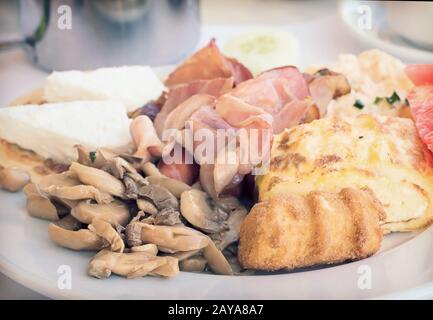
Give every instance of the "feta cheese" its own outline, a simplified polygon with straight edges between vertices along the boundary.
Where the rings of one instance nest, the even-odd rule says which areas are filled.
[[[12,107],[0,108],[0,138],[17,145],[24,149],[31,150],[45,158],[49,158],[61,163],[69,163],[77,159],[77,154],[74,146],[79,143],[92,150],[101,147],[125,151],[131,147],[131,141],[129,127],[131,120],[127,117],[124,106],[120,102],[108,101],[81,101],[79,102],[71,102],[37,105],[27,105]]]
[[[122,66],[124,67],[104,68],[86,72],[76,70],[60,72],[54,72],[47,77],[44,87],[44,97],[46,102],[60,102],[84,100],[113,100],[118,101],[124,104],[127,112],[131,112],[142,106],[149,101],[153,99],[157,99],[165,88],[161,82],[150,67],[146,66]]]

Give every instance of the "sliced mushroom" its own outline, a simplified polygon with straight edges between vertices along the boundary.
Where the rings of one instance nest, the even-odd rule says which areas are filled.
[[[151,202],[147,200],[143,199],[137,199],[137,204],[138,208],[144,212],[152,215],[156,215],[158,212],[158,210],[155,205]]]
[[[190,258],[200,254],[203,251],[200,249],[196,250],[186,251],[180,251],[173,254],[171,256],[179,260],[177,261],[182,261]]]
[[[100,218],[109,223],[114,227],[117,225],[126,226],[130,219],[129,209],[127,205],[120,201],[116,200],[108,204],[104,204],[92,203],[87,200],[81,202],[77,205],[71,210],[71,215],[83,223],[88,224],[92,223],[93,219]]]
[[[198,181],[194,183],[191,187],[193,189],[194,189],[198,190],[203,191],[203,189],[201,185],[200,181]]]
[[[206,193],[196,189],[192,189],[181,194],[181,214],[187,221],[197,228],[207,233],[215,233],[223,231],[227,228],[225,221],[227,218],[227,213],[212,204],[212,201]]]
[[[26,195],[26,205],[28,213],[33,217],[40,218],[52,221],[56,221],[69,213],[69,209],[57,202],[51,201],[48,195],[42,192],[37,185],[33,183],[29,183],[23,189]]]
[[[208,237],[208,245],[203,249],[203,254],[206,259],[211,270],[217,274],[228,275],[232,275],[233,273],[232,267],[222,253],[216,246],[212,240]]]
[[[100,237],[93,232],[87,229],[83,229],[75,231],[65,229],[51,222],[48,227],[48,232],[51,240],[60,246],[74,250],[99,250],[105,247],[106,245],[101,237]]]
[[[23,169],[15,167],[10,167],[6,168],[0,168],[0,187],[1,187],[11,192],[16,192],[22,189],[25,185],[29,183],[30,177],[27,171]]]
[[[120,252],[120,253],[124,251],[125,247],[124,243],[121,237],[112,226],[111,224],[97,217],[93,219],[92,223],[88,227],[88,229],[93,232],[97,235],[105,240],[110,246],[110,250],[114,252]]]
[[[196,230],[181,225],[171,226],[167,226],[151,225],[140,222],[135,222],[129,224],[126,228],[126,241],[131,246],[138,246],[144,243],[153,243],[159,247],[166,248],[174,252],[181,251],[188,251],[201,249],[208,245],[209,240],[206,236]]]
[[[164,188],[174,195],[176,198],[180,199],[181,194],[186,191],[191,190],[191,187],[181,181],[161,176],[150,176],[146,178],[146,179],[153,185],[159,186]]]
[[[83,225],[76,219],[71,215],[67,215],[58,221],[54,223],[56,225],[64,229],[72,231],[76,231],[82,229]]]
[[[145,214],[143,211],[138,211],[138,213],[131,219],[130,223],[134,222],[139,221],[143,218],[144,218]]]
[[[83,165],[100,169],[107,164],[107,162],[115,156],[114,153],[105,149],[98,149],[95,151],[91,151],[87,148],[82,145],[76,145],[78,156],[78,163]]]
[[[38,185],[41,191],[47,193],[50,197],[54,197],[66,205],[72,207],[76,203],[69,200],[76,200],[93,199],[100,203],[108,203],[114,200],[109,193],[102,192],[92,186],[82,185],[80,181],[77,180],[73,173],[69,172],[65,172],[60,174],[54,174],[43,177],[39,182]]]
[[[149,275],[167,277],[171,277],[176,276],[179,272],[179,264],[178,260],[172,257],[166,257],[166,263],[149,273]]]
[[[126,160],[123,158],[119,157],[115,157],[105,165],[103,169],[107,171],[113,175],[115,177],[122,180],[126,174],[136,182],[139,183],[144,183],[144,177],[138,173],[134,166]]]
[[[155,220],[154,223],[164,225],[173,225],[181,223],[179,209],[179,203],[176,197],[172,194],[166,189],[162,187],[154,185],[142,185],[138,191],[138,195],[143,198],[152,202],[158,210],[157,214],[153,216]]]
[[[76,162],[73,162],[70,167],[71,172],[77,175],[78,179],[83,183],[87,185],[93,186],[99,190],[118,197],[123,197],[125,192],[125,187],[121,181],[110,174],[102,170],[82,165]]]
[[[149,254],[156,255],[157,255],[158,251],[158,247],[154,244],[145,244],[143,245],[130,248],[131,252],[145,252]]]
[[[64,173],[57,174],[53,174],[42,177],[38,184],[41,190],[43,191],[48,188],[52,186],[63,187],[69,187],[76,186],[81,184],[80,181],[79,181],[68,172],[62,172]]]
[[[146,176],[163,176],[160,172],[156,165],[151,162],[146,162],[142,164],[141,168],[143,172],[144,172]]]
[[[233,243],[239,241],[240,227],[247,214],[247,210],[243,207],[239,207],[230,213],[230,215],[226,222],[228,229],[218,233],[210,234],[211,239],[214,241],[218,249],[222,251],[228,246]]]
[[[125,175],[123,179],[123,182],[125,186],[125,194],[124,194],[127,199],[137,199],[139,191],[138,190],[139,187],[136,181],[132,178],[127,175]]]
[[[207,264],[207,260],[205,258],[201,257],[192,257],[194,258],[189,258],[179,262],[179,266],[180,270],[188,272],[203,272],[205,269]]]
[[[103,204],[107,204],[113,202],[113,198],[110,194],[103,192],[92,186],[86,185],[80,185],[68,187],[61,187],[53,185],[49,187],[42,190],[51,196],[67,200],[79,200],[92,199],[99,203]]]
[[[102,250],[91,260],[89,265],[88,274],[97,278],[108,278],[113,273],[130,278],[142,277],[148,275],[158,275],[166,277],[171,277],[177,275],[179,271],[178,266],[176,268],[177,260],[170,257],[161,257],[143,252],[120,253],[107,250]]]

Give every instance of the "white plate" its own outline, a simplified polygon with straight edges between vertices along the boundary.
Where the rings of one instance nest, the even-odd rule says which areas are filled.
[[[87,264],[94,253],[72,251],[57,246],[50,241],[47,232],[47,222],[28,216],[25,210],[25,196],[21,193],[15,195],[0,190],[0,271],[25,286],[51,298],[92,299],[282,299],[329,299],[374,298],[386,295],[396,298],[422,298],[433,297],[433,251],[433,229],[429,229],[418,235],[412,234],[394,234],[386,237],[381,252],[365,260],[327,268],[284,274],[245,276],[224,276],[205,274],[181,273],[178,277],[171,279],[149,277],[129,280],[115,276],[105,280],[94,279],[86,275]],[[72,289],[59,290],[58,281],[60,276],[57,272],[60,266],[70,266]],[[371,289],[359,289],[358,284],[368,268],[371,275]]]
[[[384,11],[383,13],[383,3],[371,1],[357,1],[350,0],[342,2],[339,8],[339,12],[342,19],[352,32],[356,36],[372,48],[377,48],[396,56],[408,63],[431,63],[433,60],[433,52],[414,47],[406,42],[400,37],[387,30]],[[358,21],[360,14],[357,10],[360,5],[366,5],[371,8],[372,16],[372,30],[364,30],[358,27]]]
[[[0,271],[21,284],[48,297],[60,299],[246,299],[348,299],[388,297],[393,298],[433,298],[433,227],[421,233],[393,234],[385,237],[381,251],[373,257],[356,262],[325,268],[287,273],[246,276],[224,276],[205,274],[183,273],[173,279],[164,279],[151,277],[129,280],[115,276],[105,280],[99,280],[87,276],[86,271],[88,263],[94,252],[77,252],[58,247],[50,241],[47,232],[48,222],[28,216],[25,209],[25,196],[21,193],[13,194],[0,190]],[[58,272],[60,266],[69,266],[72,273],[71,289],[59,289],[58,282],[61,276]],[[174,67],[167,66],[154,69],[158,76],[163,77]],[[363,279],[371,274],[371,288],[365,288]]]

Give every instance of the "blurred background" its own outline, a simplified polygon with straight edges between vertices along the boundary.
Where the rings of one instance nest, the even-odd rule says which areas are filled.
[[[302,68],[330,63],[341,53],[357,53],[370,48],[382,49],[408,63],[433,62],[433,3],[412,1],[340,1],[228,0],[54,0],[1,0],[0,5],[0,106],[4,106],[13,99],[39,86],[50,70],[83,69],[129,64],[147,64],[155,66],[176,64],[214,37],[224,53],[234,56],[253,69],[255,61],[265,61],[264,66],[269,67],[266,63],[275,59]],[[0,299],[19,299],[44,298],[0,274]]]

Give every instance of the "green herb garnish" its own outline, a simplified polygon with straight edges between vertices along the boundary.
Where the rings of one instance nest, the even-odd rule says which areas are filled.
[[[392,105],[393,104],[396,102],[401,100],[397,93],[396,94],[395,90],[391,96],[386,98],[386,101],[390,104]]]
[[[374,101],[374,105],[375,103],[376,105],[380,103],[383,99],[383,97],[376,97]]]
[[[364,108],[364,104],[361,100],[357,99],[356,100],[353,106],[361,110],[362,109]]]
[[[89,153],[89,157],[92,163],[94,163],[96,159],[96,152],[94,151],[90,152]]]

